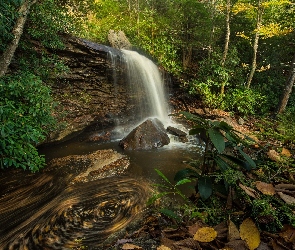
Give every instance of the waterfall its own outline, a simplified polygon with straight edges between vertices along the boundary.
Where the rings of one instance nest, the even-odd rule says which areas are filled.
[[[120,64],[124,71],[124,77],[126,77],[127,82],[128,106],[132,107],[133,112],[130,119],[135,123],[130,125],[135,125],[150,117],[157,117],[165,126],[169,122],[167,97],[163,78],[156,64],[145,56],[141,55],[135,51],[125,50],[121,50],[122,54],[120,56]],[[118,64],[118,54],[115,55],[110,51],[109,56],[112,62],[114,71]],[[113,72],[113,80],[118,82],[118,77],[117,72]]]

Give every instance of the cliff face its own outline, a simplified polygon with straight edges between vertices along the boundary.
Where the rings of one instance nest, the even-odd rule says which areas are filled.
[[[86,40],[76,38],[68,36],[64,38],[65,49],[54,52],[64,61],[69,69],[69,72],[59,77],[52,86],[53,96],[59,104],[56,108],[54,114],[62,125],[57,131],[50,135],[47,142],[61,141],[68,139],[81,132],[86,128],[91,129],[100,129],[106,127],[110,127],[114,124],[114,120],[124,116],[130,107],[127,107],[128,97],[124,81],[125,77],[118,77],[115,82],[113,78],[113,68],[108,57],[108,51],[111,50],[114,57],[119,57],[120,51],[103,45],[99,45]],[[114,70],[120,71],[119,68]]]

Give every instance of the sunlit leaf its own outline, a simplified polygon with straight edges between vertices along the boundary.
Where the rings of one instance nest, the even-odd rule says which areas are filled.
[[[193,239],[198,241],[201,242],[210,242],[214,240],[217,236],[217,232],[213,229],[215,228],[207,227],[203,227],[199,229],[198,230],[195,234],[193,238]]]
[[[240,227],[240,236],[242,240],[246,241],[247,244],[250,250],[253,250],[257,248],[260,244],[260,235],[259,231],[256,226],[252,219],[248,218],[242,222],[242,223]]]
[[[183,179],[179,181],[174,185],[177,186],[187,183],[190,183],[192,181],[189,179]]]
[[[170,250],[172,249],[166,246],[162,245],[158,247],[157,246],[157,250]]]

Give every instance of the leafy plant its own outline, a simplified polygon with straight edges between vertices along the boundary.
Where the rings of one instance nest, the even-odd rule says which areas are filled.
[[[148,200],[147,204],[150,205],[154,203],[159,199],[160,199],[165,196],[178,196],[185,201],[185,205],[181,206],[182,210],[184,209],[183,214],[184,216],[188,216],[190,220],[191,219],[195,217],[201,217],[202,215],[193,208],[193,204],[189,201],[188,197],[182,193],[179,187],[187,183],[191,183],[191,180],[187,179],[183,179],[174,184],[171,182],[169,180],[160,170],[156,169],[155,170],[160,177],[161,177],[164,182],[164,184],[154,184],[154,186],[158,188],[157,192],[154,193],[152,197]],[[159,211],[164,215],[176,220],[177,222],[181,222],[183,217],[179,215],[179,211],[178,209],[178,213],[169,208],[170,209],[164,208],[159,209]]]
[[[191,167],[181,170],[175,174],[175,181],[178,182],[185,179],[193,179],[197,180],[196,189],[200,194],[201,198],[204,200],[208,199],[212,194],[214,185],[213,184],[213,176],[217,173],[226,173],[228,169],[239,169],[249,171],[252,169],[256,168],[256,164],[250,156],[244,152],[244,148],[248,146],[253,140],[249,138],[242,139],[241,134],[225,122],[223,121],[213,121],[207,120],[199,116],[191,114],[187,112],[181,112],[180,114],[184,116],[188,120],[193,122],[193,128],[189,131],[190,135],[200,135],[205,143],[205,149],[203,161],[199,164],[191,163]],[[225,185],[228,185],[225,179]]]
[[[19,74],[5,77],[0,79],[0,119],[1,123],[0,160],[0,164],[1,168],[13,167],[27,169],[33,171],[37,171],[45,165],[44,157],[40,156],[35,146],[45,139],[46,134],[52,129],[55,122],[51,115],[54,105],[54,103],[50,95],[50,89],[42,84],[41,79],[30,73],[23,72]]]
[[[224,109],[230,111],[236,112],[240,115],[244,116],[258,114],[256,113],[261,112],[261,107],[263,107],[266,101],[266,97],[258,92],[252,89],[244,88],[237,88],[230,91],[229,92],[226,96],[224,100]]]

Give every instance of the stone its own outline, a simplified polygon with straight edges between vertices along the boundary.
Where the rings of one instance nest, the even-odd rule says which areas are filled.
[[[187,136],[187,134],[181,130],[171,126],[168,126],[167,128],[167,132],[178,137],[181,142],[186,142],[188,141]]]
[[[128,135],[119,142],[119,144],[123,149],[128,150],[146,150],[161,147],[170,143],[170,140],[162,123],[156,118],[149,118],[144,122],[131,131]]]
[[[114,30],[110,30],[108,34],[108,39],[112,47],[113,47],[117,49],[131,49],[131,44],[123,31],[121,31],[115,32]]]

